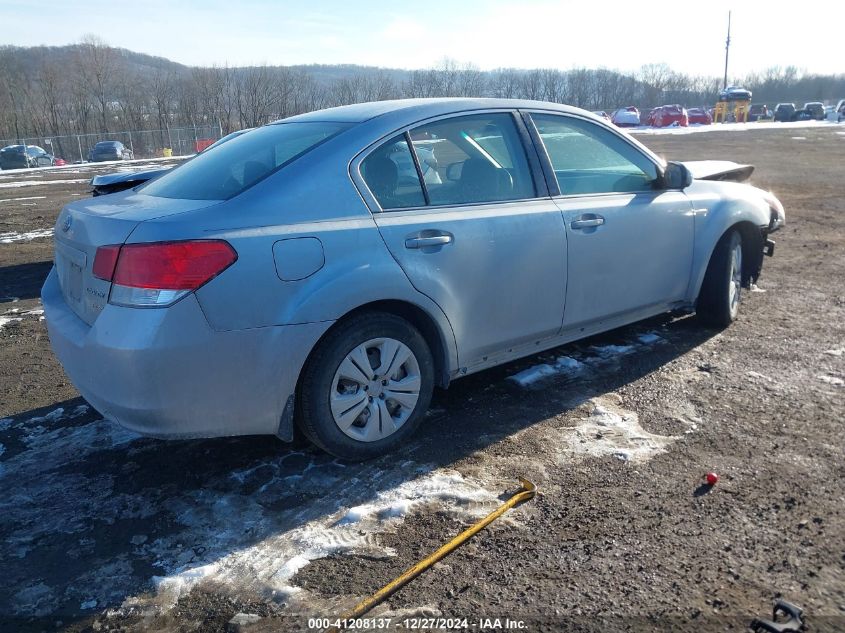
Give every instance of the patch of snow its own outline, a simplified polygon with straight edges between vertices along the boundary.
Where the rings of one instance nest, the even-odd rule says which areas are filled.
[[[558,373],[556,369],[550,365],[546,364],[540,364],[528,368],[507,378],[523,387],[528,386],[546,377],[555,375]]]
[[[59,179],[55,180],[27,180],[4,183],[0,183],[0,189],[5,188],[19,188],[31,186],[54,184],[74,184],[88,182],[90,179]]]
[[[20,201],[38,200],[42,199],[46,199],[46,196],[34,196],[30,197],[24,197],[5,199],[0,199],[0,203]]]
[[[554,365],[546,364],[539,364],[526,369],[514,375],[508,377],[508,379],[523,387],[527,387],[536,382],[550,376],[563,375],[573,375],[581,372],[584,368],[584,364],[577,360],[567,356],[561,356],[556,359]]]
[[[585,367],[583,363],[573,358],[566,356],[561,356],[556,359],[555,367],[557,368],[559,372],[570,373],[577,373],[583,371]]]
[[[702,125],[697,125],[686,127],[653,128],[644,126],[632,128],[625,128],[625,131],[634,134],[658,135],[663,134],[686,134],[715,132],[766,131],[812,128],[823,129],[834,129],[834,125],[826,121],[810,120],[806,121],[784,122],[760,121],[741,123],[733,123]]]
[[[53,235],[53,228],[46,228],[22,233],[16,232],[10,232],[0,233],[0,243],[5,243],[5,244],[17,242],[28,241],[39,238],[50,237]]]
[[[634,463],[646,461],[656,455],[666,452],[666,447],[679,438],[672,436],[662,436],[650,433],[643,429],[636,413],[622,409],[612,398],[605,396],[590,400],[591,411],[588,417],[581,419],[578,426],[562,429],[562,437],[564,450],[563,459],[612,456],[624,461]]]
[[[634,350],[634,345],[607,345],[603,346],[591,346],[591,348],[600,358],[604,359],[620,355],[624,355],[630,353]]]
[[[22,321],[21,317],[0,316],[0,330],[9,323],[18,321]]]
[[[205,543],[220,557],[211,564],[187,564],[155,579],[158,604],[165,607],[175,604],[179,597],[201,582],[220,583],[286,600],[302,591],[291,584],[291,579],[310,562],[333,553],[354,552],[383,557],[396,554],[390,549],[378,544],[377,535],[396,528],[405,516],[419,508],[433,506],[455,515],[473,518],[482,516],[498,503],[496,494],[455,471],[438,469],[382,490],[366,503],[340,509],[287,530],[270,532],[264,540],[221,556],[214,546],[233,538],[232,534],[213,533]],[[241,520],[235,523],[241,530],[249,529],[254,519],[249,513],[243,514],[240,502],[215,505],[214,513],[230,512],[239,514]],[[193,505],[179,515],[179,521],[190,522],[199,519]],[[332,487],[335,502],[343,502],[345,490]],[[363,482],[354,476],[348,483],[359,488]],[[315,483],[309,479],[302,482],[307,485]]]
[[[30,424],[39,424],[44,422],[48,422],[52,423],[56,422],[64,417],[64,407],[59,407],[48,413],[43,416],[37,416],[29,419],[28,422]]]
[[[795,136],[790,138],[792,139],[790,140],[806,140],[806,137],[802,136]]]
[[[174,575],[165,577],[155,576],[152,580],[159,598],[162,602],[162,606],[169,607],[175,606],[180,596],[187,593],[202,580],[211,577],[218,571],[218,565],[215,563],[184,570]]]
[[[648,345],[656,343],[664,340],[662,337],[652,332],[641,334],[640,333],[637,337],[638,342],[644,345]]]
[[[17,615],[41,617],[47,616],[54,611],[58,606],[58,600],[53,590],[42,581],[27,587],[17,592],[14,597],[13,604],[13,613]]]
[[[845,381],[842,379],[837,377],[825,375],[818,375],[817,378],[822,381],[833,386],[839,387],[845,385]]]
[[[845,348],[837,348],[835,349],[826,350],[822,353],[829,355],[835,356],[837,357],[842,356],[845,352]]]

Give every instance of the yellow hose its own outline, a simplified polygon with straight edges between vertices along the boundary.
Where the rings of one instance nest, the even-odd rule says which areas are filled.
[[[536,485],[520,476],[519,480],[522,486],[521,490],[512,496],[502,505],[472,526],[441,547],[433,553],[410,568],[398,577],[342,615],[339,620],[348,620],[358,618],[383,601],[471,538],[510,509],[523,502],[532,499],[536,493]],[[338,633],[338,627],[331,627],[325,633]]]

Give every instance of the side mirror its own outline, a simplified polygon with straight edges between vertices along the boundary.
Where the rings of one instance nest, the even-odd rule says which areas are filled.
[[[663,174],[663,186],[667,189],[684,189],[692,184],[693,179],[692,174],[686,166],[678,162],[669,162]]]

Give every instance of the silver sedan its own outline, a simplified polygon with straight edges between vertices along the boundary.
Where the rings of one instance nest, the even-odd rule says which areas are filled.
[[[760,275],[764,253],[774,251],[769,234],[784,225],[783,207],[771,194],[742,183],[752,168],[731,163],[666,163],[629,136],[589,112],[551,103],[490,99],[437,99],[376,102],[312,112],[259,128],[195,158],[137,189],[69,203],[57,219],[55,265],[41,292],[53,349],[78,390],[102,415],[138,432],[159,437],[200,437],[267,433],[291,440],[295,423],[317,446],[346,459],[363,459],[382,454],[407,438],[421,423],[434,387],[499,364],[671,310],[694,309],[705,323],[723,328],[736,318],[742,290]]]

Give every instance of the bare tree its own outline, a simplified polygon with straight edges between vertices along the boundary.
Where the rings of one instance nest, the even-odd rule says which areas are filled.
[[[109,131],[109,106],[117,62],[117,52],[96,35],[86,35],[77,49],[77,65],[81,78],[89,92],[97,104],[101,121],[101,128],[104,133]]]

